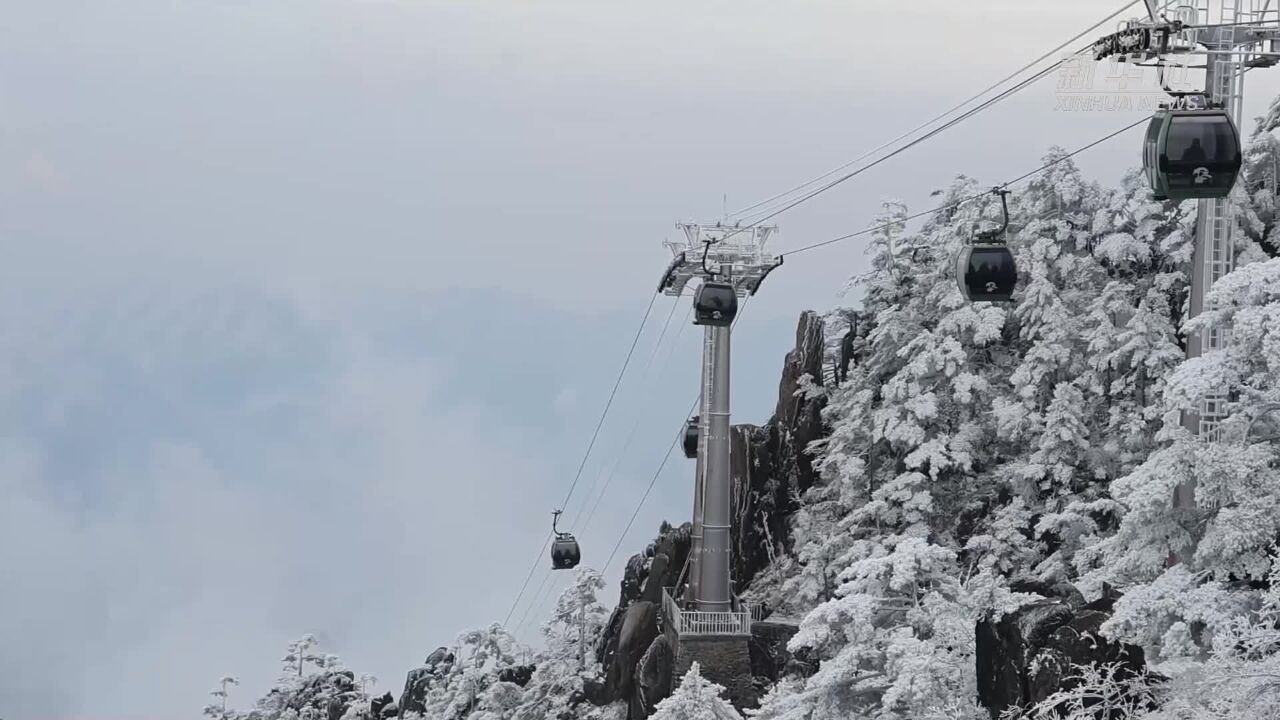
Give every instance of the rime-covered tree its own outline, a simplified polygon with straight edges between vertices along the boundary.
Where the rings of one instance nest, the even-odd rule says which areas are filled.
[[[218,688],[209,693],[215,700],[203,708],[203,715],[213,720],[230,720],[238,715],[234,711],[228,709],[228,704],[230,688],[240,684],[236,677],[228,675],[220,679]]]
[[[253,715],[264,720],[319,720],[333,715],[342,716],[351,704],[366,697],[357,684],[353,672],[344,668],[338,656],[320,651],[315,636],[307,635],[289,644],[281,662],[281,672],[276,684],[257,702]]]
[[[650,720],[741,720],[741,716],[722,696],[724,688],[702,677],[699,665],[695,661],[670,697],[658,703]]]
[[[786,583],[786,591],[792,602],[805,609],[832,598],[852,539],[844,519],[868,500],[873,487],[865,473],[866,457],[874,448],[866,426],[856,423],[844,423],[832,426],[831,434],[813,449],[820,451],[817,467],[824,480],[809,489],[792,525],[800,568]],[[911,291],[913,279],[909,269],[919,238],[904,235],[907,210],[901,203],[886,203],[874,222],[870,242],[873,253],[873,272],[866,280],[867,305],[875,307],[877,324],[861,328],[869,336],[844,383],[828,395],[827,418],[853,416],[876,403],[878,388],[872,376],[882,373],[883,354],[871,362],[869,348],[882,349],[884,338],[908,338],[919,331],[918,323],[907,313],[894,313],[899,301]]]
[[[1239,581],[1259,581],[1272,573],[1270,545],[1280,534],[1280,475],[1275,468],[1276,447],[1240,438],[1245,418],[1256,405],[1280,397],[1274,378],[1280,365],[1280,259],[1245,265],[1216,283],[1207,300],[1211,308],[1185,325],[1189,333],[1214,325],[1232,328],[1231,342],[1225,350],[1210,352],[1182,364],[1171,376],[1166,394],[1166,424],[1160,437],[1168,442],[1131,473],[1112,484],[1112,494],[1125,510],[1116,533],[1099,541],[1090,554],[1089,586],[1106,580],[1129,588],[1107,629],[1119,637],[1146,644],[1162,654],[1165,637],[1179,623],[1209,628],[1196,639],[1203,651],[1213,647],[1212,634],[1235,616],[1240,606],[1249,602],[1249,593]],[[1179,411],[1196,409],[1207,395],[1224,391],[1233,399],[1221,442],[1204,443],[1178,425]],[[1175,510],[1172,500],[1175,485],[1194,485],[1196,505],[1190,513]],[[1183,560],[1177,567],[1166,568],[1170,554]]]
[[[783,687],[767,696],[760,716],[789,720],[814,717],[863,716],[881,718],[917,717],[966,692],[972,683],[972,610],[966,606],[955,547],[950,546],[951,522],[969,500],[979,462],[988,454],[990,429],[985,406],[1001,368],[1009,366],[1002,344],[1007,313],[999,307],[975,307],[960,297],[949,261],[980,223],[993,221],[991,203],[960,202],[978,192],[975,182],[961,178],[942,197],[952,209],[932,219],[917,235],[905,236],[892,221],[906,214],[900,206],[888,206],[888,223],[874,238],[876,272],[870,279],[864,312],[872,319],[858,363],[847,381],[832,393],[826,413],[833,431],[819,450],[824,483],[806,499],[811,538],[799,551],[805,565],[822,564],[817,572],[806,566],[808,592],[822,600],[821,590],[831,595],[810,612],[789,647],[820,660],[818,673],[795,687]]]
[[[550,618],[542,628],[547,647],[536,656],[536,667],[513,714],[515,720],[538,720],[542,718],[584,717],[592,710],[581,702],[584,678],[598,676],[599,668],[593,651],[607,623],[609,612],[600,602],[597,595],[604,586],[599,572],[581,567],[575,574],[572,583],[559,597]]]
[[[491,718],[509,718],[522,695],[520,687],[501,679],[502,671],[517,665],[516,659],[524,650],[503,626],[496,623],[485,629],[471,630],[460,634],[452,650],[454,661],[427,679],[424,692],[422,717],[427,719],[458,720],[480,716]]]
[[[845,381],[829,392],[825,415],[831,434],[814,447],[822,481],[806,495],[795,525],[800,568],[788,583],[794,597],[812,607],[791,647],[821,661],[816,676],[781,683],[765,700],[762,716],[792,719],[850,714],[877,718],[930,717],[973,710],[947,704],[972,695],[972,622],[980,615],[1000,615],[1027,598],[1008,589],[1011,577],[1073,583],[1081,570],[1097,569],[1102,547],[1128,509],[1113,496],[1113,481],[1136,474],[1163,446],[1158,438],[1170,379],[1183,354],[1177,331],[1186,296],[1191,222],[1183,206],[1156,203],[1135,173],[1111,193],[1084,179],[1069,158],[1055,148],[1045,159],[1048,170],[1011,198],[1008,242],[1023,273],[1011,306],[978,305],[964,300],[956,287],[952,259],[979,228],[999,221],[999,209],[971,179],[960,178],[941,195],[943,209],[912,233],[903,221],[908,212],[898,204],[888,205],[872,236],[872,272],[865,278],[858,355]],[[1164,546],[1131,559],[1165,561],[1172,538]],[[1166,462],[1186,474],[1185,464],[1172,455]]]
[[[296,676],[301,678],[307,665],[323,666],[326,661],[325,655],[316,651],[317,641],[313,635],[308,634],[288,645],[285,656],[281,660],[285,667],[285,674],[291,674],[296,669]]]

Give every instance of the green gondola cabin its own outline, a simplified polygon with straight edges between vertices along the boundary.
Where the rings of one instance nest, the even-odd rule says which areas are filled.
[[[1229,193],[1240,171],[1242,160],[1238,131],[1229,114],[1224,109],[1160,109],[1152,118],[1147,131],[1143,152],[1144,169],[1156,200],[1177,200],[1226,197]]]

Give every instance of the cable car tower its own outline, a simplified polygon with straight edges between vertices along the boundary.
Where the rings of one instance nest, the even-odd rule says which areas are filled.
[[[694,299],[694,324],[704,326],[700,410],[690,431],[696,427],[696,465],[691,556],[684,604],[694,610],[711,613],[730,613],[738,611],[731,587],[730,536],[731,497],[730,456],[730,360],[731,326],[738,310],[738,298],[753,295],[767,275],[782,263],[782,258],[768,255],[763,248],[777,226],[738,226],[679,223],[685,240],[664,242],[675,256],[659,283],[658,292],[679,297],[693,280],[700,280]],[[693,442],[693,432],[687,432],[685,437]]]
[[[1212,13],[1209,0],[1144,0],[1149,17],[1124,21],[1118,31],[1097,40],[1093,48],[1096,61],[1107,57],[1145,67],[1157,67],[1162,82],[1169,55],[1203,56],[1206,82],[1203,93],[1177,93],[1167,89],[1175,100],[1153,118],[1144,147],[1144,163],[1156,194],[1174,199],[1197,198],[1198,204],[1188,317],[1194,317],[1205,310],[1205,297],[1214,284],[1233,269],[1234,254],[1232,205],[1226,195],[1239,167],[1238,156],[1226,191],[1216,185],[1202,166],[1194,172],[1179,167],[1179,159],[1172,156],[1179,119],[1189,128],[1194,120],[1206,125],[1212,120],[1202,116],[1218,113],[1217,129],[1198,131],[1213,144],[1225,147],[1233,140],[1239,153],[1238,127],[1241,120],[1244,73],[1253,68],[1273,66],[1280,60],[1280,14],[1270,0],[1218,0]],[[1225,391],[1207,396],[1196,412],[1184,412],[1183,427],[1207,441],[1218,441],[1227,403]],[[1197,357],[1205,351],[1223,348],[1228,341],[1227,328],[1212,327],[1188,338],[1187,358]],[[1194,482],[1175,490],[1174,507],[1184,510],[1194,509]],[[1212,148],[1208,162],[1193,163],[1213,166]],[[1195,189],[1196,183],[1203,183],[1203,191]]]

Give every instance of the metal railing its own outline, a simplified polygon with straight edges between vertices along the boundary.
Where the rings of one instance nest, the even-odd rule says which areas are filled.
[[[678,635],[685,636],[710,635],[751,635],[752,612],[748,605],[744,611],[736,612],[712,612],[683,610],[672,596],[670,588],[664,588],[662,602],[664,616]]]

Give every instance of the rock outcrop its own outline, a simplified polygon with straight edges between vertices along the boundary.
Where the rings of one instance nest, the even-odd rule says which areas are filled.
[[[807,447],[827,434],[820,415],[826,398],[802,392],[805,377],[814,386],[823,386],[824,324],[821,315],[807,310],[800,316],[796,333],[796,345],[785,357],[779,386],[778,399],[773,415],[764,426],[739,425],[734,427],[731,469],[734,479],[734,545],[735,581],[740,592],[746,589],[753,578],[777,556],[791,551],[789,519],[798,508],[798,498],[816,482],[818,476]]]
[[[812,486],[817,477],[807,448],[810,443],[826,436],[820,414],[825,403],[819,398],[809,398],[798,392],[801,388],[801,378],[807,376],[814,385],[822,386],[824,377],[823,368],[824,342],[822,317],[812,311],[804,311],[799,320],[796,336],[796,345],[785,357],[779,388],[779,396],[774,415],[769,424],[776,436],[773,440],[775,463],[774,469],[779,472],[780,479],[802,493]]]
[[[629,713],[632,717],[643,718],[651,714],[656,704],[671,694],[675,680],[673,673],[675,658],[673,650],[666,636],[660,634],[650,645],[636,669],[635,686]]]
[[[398,704],[398,712],[403,713],[421,713],[425,711],[425,695],[432,678],[445,674],[453,665],[455,658],[452,652],[446,647],[439,647],[427,657],[422,667],[411,670],[407,674],[405,686]]]
[[[295,691],[284,696],[280,695],[281,690],[273,689],[268,695],[267,705],[271,705],[273,695],[280,707],[289,709],[300,715],[309,715],[327,720],[340,720],[346,712],[348,708],[360,695],[353,672],[349,670],[325,672],[311,676]]]
[[[976,658],[979,699],[994,719],[1010,707],[1027,707],[1075,684],[1072,666],[1096,663],[1119,663],[1122,678],[1140,675],[1145,669],[1144,653],[1140,647],[1114,643],[1101,636],[1100,627],[1109,617],[1116,595],[1109,593],[1095,603],[1086,603],[1076,588],[1065,584],[1050,587],[1034,583],[1012,583],[1013,589],[1023,592],[1035,592],[1043,597],[996,621],[980,620],[976,627]]]
[[[660,633],[658,622],[658,606],[643,600],[635,603],[627,609],[623,619],[616,652],[613,663],[607,672],[606,685],[612,697],[619,699],[624,699],[632,697],[635,687],[636,668],[654,640]]]
[[[398,707],[391,692],[388,692],[377,698],[372,699],[370,703],[370,716],[373,718],[392,718],[398,716]]]
[[[793,625],[776,623],[766,620],[753,622],[753,635],[749,646],[752,675],[760,681],[762,685],[770,685],[776,682],[785,674],[808,675],[805,668],[796,662],[794,656],[787,648],[788,643],[798,629]]]
[[[676,586],[685,567],[691,544],[691,523],[676,527],[664,522],[658,536],[644,551],[631,557],[626,565],[620,587],[619,603],[610,616],[596,650],[596,657],[605,672],[603,682],[586,682],[583,695],[596,706],[621,701],[628,703],[629,718],[646,718],[644,707],[652,707],[643,698],[655,697],[654,703],[666,695],[654,696],[664,687],[655,680],[664,674],[670,675],[671,662],[661,667],[662,655],[649,652],[655,640],[661,637],[659,618],[663,588]],[[650,665],[641,672],[645,661]]]
[[[537,667],[532,664],[527,664],[504,668],[498,672],[498,681],[510,683],[520,687],[525,687],[531,679]]]
[[[796,333],[796,346],[785,356],[774,414],[764,426],[738,425],[733,428],[730,470],[734,480],[733,512],[734,524],[734,579],[739,592],[745,590],[755,576],[777,556],[791,551],[789,519],[798,508],[798,498],[817,481],[817,474],[807,447],[827,434],[820,415],[825,403],[824,396],[802,393],[804,377],[814,386],[822,386],[824,379],[824,325],[821,315],[807,310],[800,316]]]

